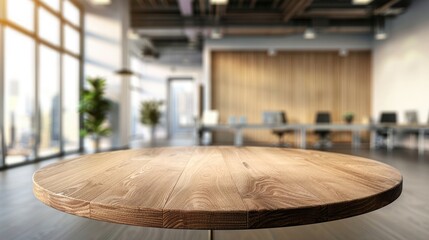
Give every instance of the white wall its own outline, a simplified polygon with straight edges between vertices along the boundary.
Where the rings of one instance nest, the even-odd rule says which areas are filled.
[[[164,100],[163,115],[162,121],[156,132],[158,138],[167,138],[167,116],[166,109],[168,89],[168,78],[179,78],[188,77],[194,79],[196,91],[200,83],[201,85],[202,73],[201,66],[198,65],[194,66],[178,66],[160,63],[156,60],[151,61],[141,61],[139,69],[132,69],[139,73],[141,77],[140,81],[143,92],[140,100]],[[136,129],[142,132],[132,134],[142,136],[142,139],[136,139],[134,140],[146,142],[150,140],[150,128],[143,126]],[[194,99],[198,100],[197,91]],[[196,100],[195,104],[197,104]]]
[[[101,6],[91,4],[89,0],[83,0],[85,8],[85,56],[84,76],[100,76],[107,79],[107,96],[113,103],[113,108],[110,115],[110,123],[113,131],[111,137],[103,141],[104,148],[118,148],[125,147],[136,137],[149,142],[149,129],[145,127],[131,127],[133,112],[135,116],[135,107],[140,105],[131,102],[130,95],[129,78],[123,78],[118,76],[113,72],[125,66],[130,68],[141,76],[139,83],[143,92],[141,96],[141,100],[157,99],[167,101],[167,79],[173,77],[191,77],[195,79],[196,86],[201,83],[201,65],[197,65],[192,55],[186,54],[190,61],[177,65],[166,60],[176,60],[171,52],[163,53],[162,59],[149,61],[133,57],[134,64],[131,64],[131,52],[139,53],[139,49],[134,42],[128,42],[127,35],[129,25],[127,0],[112,0],[111,5]],[[157,132],[159,138],[167,137],[166,118]],[[130,132],[131,128],[137,132]]]
[[[389,22],[388,29],[389,38],[383,41],[374,41],[373,56],[373,115],[377,120],[381,111],[396,111],[399,115],[399,122],[405,122],[405,111],[410,110],[414,110],[418,111],[420,123],[428,121],[429,105],[429,6],[429,0],[414,0],[411,6],[406,13]]]
[[[84,77],[101,77],[105,78],[107,82],[106,93],[108,98],[113,102],[111,112],[109,116],[109,122],[112,129],[112,134],[110,138],[106,138],[102,140],[102,148],[106,149],[113,148],[119,148],[127,146],[128,120],[122,116],[127,116],[126,109],[127,104],[126,91],[128,86],[126,81],[113,73],[123,67],[128,57],[128,52],[124,45],[124,32],[126,32],[128,27],[128,23],[123,21],[124,14],[128,15],[127,6],[122,0],[113,0],[111,4],[104,6],[91,4],[89,0],[82,0],[85,8],[84,23],[84,47]],[[90,147],[92,145],[87,142],[86,146]]]

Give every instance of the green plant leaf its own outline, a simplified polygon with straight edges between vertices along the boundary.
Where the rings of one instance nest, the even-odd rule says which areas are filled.
[[[84,119],[83,124],[83,128],[80,132],[81,136],[88,136],[90,135],[94,138],[96,138],[104,136],[108,136],[111,132],[111,130],[106,124],[107,117],[111,107],[111,104],[109,100],[105,98],[105,89],[106,83],[105,79],[98,77],[94,78],[87,78],[89,88],[83,90],[81,100],[79,104],[79,111],[83,116]]]

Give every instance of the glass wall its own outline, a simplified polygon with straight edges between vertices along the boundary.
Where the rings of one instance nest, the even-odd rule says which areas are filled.
[[[64,150],[67,151],[73,151],[79,148],[79,113],[75,110],[78,109],[79,97],[79,85],[75,83],[79,81],[80,77],[79,72],[79,61],[71,56],[64,54],[62,62],[63,64],[63,82],[62,86],[63,100],[63,113],[62,111]]]
[[[4,99],[3,97],[4,105],[3,117],[4,129],[4,141],[7,155],[6,164],[12,164],[34,159],[35,133],[34,129],[35,111],[35,83],[34,79],[35,73],[35,41],[31,38],[13,29],[6,27],[4,33]]]
[[[81,7],[74,0],[0,0],[0,109],[0,167],[12,165],[48,157],[57,156],[65,153],[78,151],[80,147],[78,106],[81,81],[82,60],[81,55]]]
[[[41,45],[39,48],[39,85],[38,89],[39,101],[39,122],[40,136],[38,150],[39,156],[44,157],[60,153],[60,106],[60,76],[59,72],[60,68],[60,60],[59,53],[45,46]]]

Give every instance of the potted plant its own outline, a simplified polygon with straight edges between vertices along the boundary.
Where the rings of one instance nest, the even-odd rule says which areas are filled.
[[[83,128],[81,131],[81,136],[85,137],[89,135],[92,139],[94,144],[94,148],[97,153],[100,149],[100,141],[101,137],[107,136],[111,133],[111,129],[108,127],[106,122],[108,113],[110,109],[110,102],[105,96],[105,89],[106,83],[105,79],[101,78],[86,78],[89,85],[89,88],[83,90],[81,100],[79,106],[79,111],[83,116]]]
[[[344,114],[343,117],[344,121],[348,124],[351,124],[353,122],[354,118],[354,113],[350,112],[348,112]]]
[[[147,125],[150,127],[151,140],[152,144],[155,140],[155,135],[156,127],[160,122],[161,116],[161,112],[160,108],[163,104],[163,101],[160,101],[153,100],[149,101],[145,101],[141,103],[140,114],[140,120],[142,124]]]

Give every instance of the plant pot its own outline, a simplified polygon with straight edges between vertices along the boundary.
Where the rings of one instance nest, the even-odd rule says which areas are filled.
[[[100,151],[100,139],[99,137],[95,137],[93,140],[93,148],[96,154],[97,153]]]
[[[351,124],[353,122],[354,118],[352,117],[348,117],[344,118],[344,119],[347,124]]]
[[[156,142],[156,126],[154,125],[150,127],[150,141],[153,146]]]

